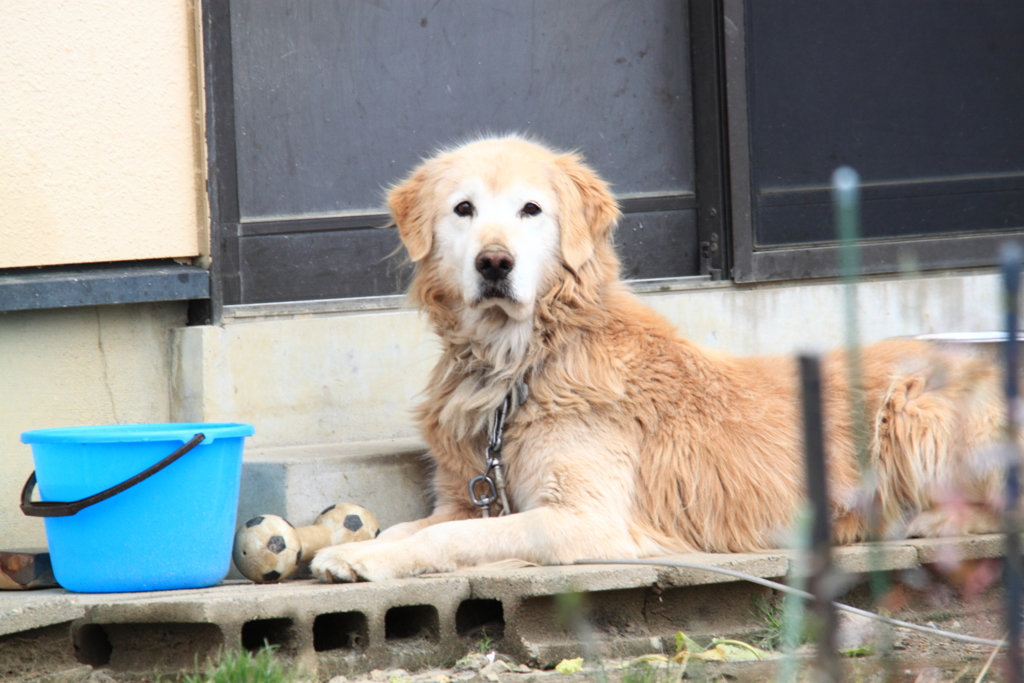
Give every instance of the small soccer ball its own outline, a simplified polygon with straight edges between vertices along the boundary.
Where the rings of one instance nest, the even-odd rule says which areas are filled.
[[[323,524],[331,527],[337,544],[374,539],[380,532],[379,525],[374,515],[364,508],[358,505],[350,503],[341,503],[327,508],[316,518],[314,524]]]
[[[236,531],[233,549],[233,561],[244,577],[258,583],[270,583],[282,580],[293,574],[301,560],[301,542],[293,526],[286,520],[278,516],[266,514],[255,517],[247,521]]]

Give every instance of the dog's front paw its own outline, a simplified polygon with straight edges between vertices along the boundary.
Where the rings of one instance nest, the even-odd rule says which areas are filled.
[[[350,564],[337,552],[342,546],[335,546],[322,549],[317,552],[310,565],[311,571],[322,582],[329,583],[358,581],[359,577]]]
[[[399,555],[385,551],[387,544],[367,543],[353,543],[325,548],[318,552],[311,563],[311,570],[318,579],[324,582],[382,581],[410,575],[407,571],[395,566],[394,562],[388,560],[389,556],[393,558]]]

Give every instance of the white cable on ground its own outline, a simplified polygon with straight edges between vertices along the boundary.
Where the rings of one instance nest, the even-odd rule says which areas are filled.
[[[722,574],[761,585],[806,599],[814,599],[813,594],[749,574],[726,568],[671,560],[647,559],[614,559],[602,560],[582,559],[573,563],[581,565],[616,564],[678,567],[687,569],[705,571]],[[969,636],[939,629],[915,624],[883,616],[837,602],[832,602],[836,608],[892,625],[968,643],[1000,647],[1005,647],[1007,642]]]

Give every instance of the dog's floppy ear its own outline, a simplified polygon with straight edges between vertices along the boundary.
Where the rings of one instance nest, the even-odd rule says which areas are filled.
[[[428,163],[419,167],[409,178],[391,189],[388,195],[388,206],[403,242],[413,262],[417,262],[427,256],[431,250],[433,234],[433,203],[429,200],[430,170]]]
[[[565,264],[575,272],[594,254],[595,244],[608,239],[611,231],[621,215],[617,204],[606,183],[584,164],[580,156],[576,154],[566,154],[555,158],[558,169],[554,183],[560,204],[561,251]]]

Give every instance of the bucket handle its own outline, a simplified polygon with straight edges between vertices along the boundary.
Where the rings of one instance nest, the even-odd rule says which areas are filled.
[[[83,499],[72,502],[44,501],[31,501],[32,492],[36,484],[36,472],[32,472],[22,490],[20,507],[24,515],[36,517],[62,517],[71,516],[85,508],[105,500],[141,482],[170,465],[202,442],[206,436],[202,433],[197,433],[191,440],[162,460],[127,480],[103,491]]]

